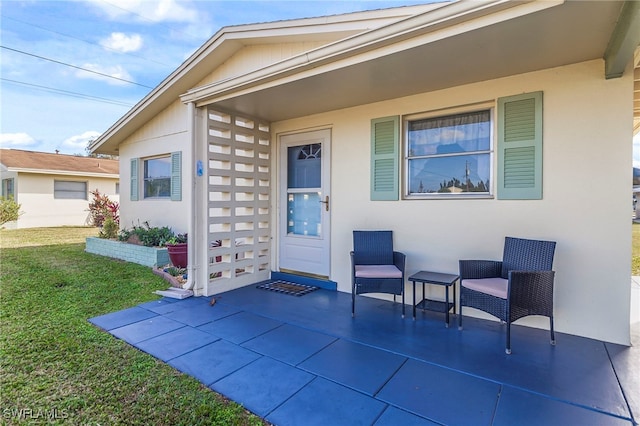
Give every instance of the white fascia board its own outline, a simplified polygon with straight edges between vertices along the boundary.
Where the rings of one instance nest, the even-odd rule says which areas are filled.
[[[388,55],[392,53],[444,39],[490,25],[516,18],[563,4],[564,0],[514,2],[507,0],[483,0],[451,3],[434,10],[410,17],[301,54],[259,70],[243,75],[189,90],[181,96],[182,103],[195,102],[197,107],[282,84]]]
[[[11,167],[6,170],[10,172],[23,173],[35,174],[50,175],[71,176],[78,177],[89,177],[110,178],[119,179],[119,174],[106,173],[84,172],[67,171],[59,170],[32,169],[28,168],[15,168]]]
[[[367,31],[373,26],[385,25],[410,16],[439,8],[449,3],[444,2],[431,4],[384,9],[323,17],[299,19],[284,21],[223,27],[198,49],[174,71],[93,142],[88,148],[90,152],[95,152],[108,141],[116,146],[133,131],[120,133],[131,126],[134,130],[143,124],[151,117],[166,107],[183,93],[203,78],[212,70],[211,66],[204,66],[208,59],[214,62],[213,56],[222,62],[246,45],[276,41],[297,41],[311,33],[317,38],[318,33],[345,32],[345,34]],[[204,68],[202,77],[194,71],[199,68]],[[190,74],[196,74],[190,81],[188,78]]]

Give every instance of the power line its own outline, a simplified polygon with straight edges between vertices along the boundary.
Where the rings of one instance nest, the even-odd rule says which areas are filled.
[[[109,78],[150,89],[153,89],[153,87],[148,86],[132,81],[112,76],[107,74],[76,66],[71,64],[48,58],[37,55],[20,50],[11,48],[4,46],[0,45],[0,48],[6,49],[11,51],[33,57],[58,64],[77,69]]]
[[[122,106],[129,107],[129,108],[133,105],[119,101],[75,92],[39,85],[4,78],[0,77],[0,80],[11,83],[25,86],[49,92],[56,93],[68,96],[74,97],[106,103]]]
[[[83,42],[92,45],[96,46],[115,52],[119,54],[124,54],[151,62],[170,68],[171,66],[167,64],[161,62],[128,52],[124,52],[96,43],[77,37],[67,34],[63,33],[47,28],[14,18],[3,15],[2,14],[2,18],[11,20],[26,25],[59,35]]]

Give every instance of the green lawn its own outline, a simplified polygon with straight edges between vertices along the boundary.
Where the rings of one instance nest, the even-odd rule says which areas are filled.
[[[153,290],[166,288],[167,284],[146,267],[105,258],[84,252],[84,237],[96,234],[92,228],[50,228],[23,230],[0,230],[0,416],[0,424],[68,424],[97,425],[128,424],[153,425],[262,425],[264,421],[208,389],[197,381],[137,350],[90,324],[88,318],[130,307],[142,302],[156,299]]]

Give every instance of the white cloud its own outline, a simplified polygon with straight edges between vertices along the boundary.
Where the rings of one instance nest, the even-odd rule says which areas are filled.
[[[5,148],[27,148],[32,147],[38,144],[38,143],[33,137],[26,133],[22,132],[20,133],[4,133],[0,134],[0,147]]]
[[[75,149],[74,153],[75,152],[83,152],[87,146],[88,142],[91,140],[95,140],[101,134],[96,131],[85,131],[84,133],[70,137],[63,141],[62,144],[63,148]]]
[[[142,47],[143,43],[142,37],[138,34],[127,35],[123,33],[119,32],[114,32],[108,37],[110,38],[103,39],[100,43],[103,47],[125,53],[138,51]]]
[[[124,18],[142,22],[146,21],[159,22],[178,22],[195,23],[200,20],[198,12],[194,7],[190,7],[189,2],[173,0],[159,0],[155,1],[141,0],[111,0],[107,3],[100,0],[89,0],[89,2],[100,9],[108,15],[110,19],[120,19]]]
[[[105,81],[111,84],[127,84],[127,82],[115,80],[117,79],[133,81],[132,76],[120,65],[116,65],[104,67],[97,64],[86,63],[81,67],[101,74],[97,74],[81,70],[76,73],[76,76],[80,78],[88,78]],[[113,77],[115,78],[109,78],[108,76]]]

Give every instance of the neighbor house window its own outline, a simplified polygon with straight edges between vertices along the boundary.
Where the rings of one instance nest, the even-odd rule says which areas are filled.
[[[121,183],[117,182],[115,184],[115,194],[118,195],[119,195],[120,191],[120,184]]]
[[[406,122],[406,196],[423,196],[490,195],[492,186],[491,178],[492,149],[492,114],[490,109],[437,116],[408,118]]]
[[[144,160],[144,198],[166,198],[170,197],[171,179],[171,159],[169,155],[166,156],[153,158]]]
[[[13,178],[9,178],[7,179],[3,179],[2,182],[2,196],[6,198],[15,198],[14,180]]]
[[[87,200],[87,182],[77,181],[68,181],[54,180],[54,199],[74,199]]]

